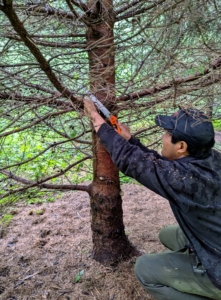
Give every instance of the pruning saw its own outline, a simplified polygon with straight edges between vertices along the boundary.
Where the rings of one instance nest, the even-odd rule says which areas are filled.
[[[111,114],[109,110],[92,94],[88,91],[86,91],[86,95],[92,100],[98,109],[104,116],[106,118],[110,121],[111,126],[112,126],[116,129],[119,134],[121,133],[121,129],[118,123],[117,117]]]

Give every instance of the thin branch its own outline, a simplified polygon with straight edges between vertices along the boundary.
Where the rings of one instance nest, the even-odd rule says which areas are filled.
[[[76,34],[69,33],[65,34],[55,34],[51,35],[53,34],[49,35],[51,34],[46,35],[46,34],[44,35],[43,33],[42,35],[36,34],[30,34],[31,37],[36,38],[73,38],[71,37],[78,38],[85,38],[86,36],[86,34]]]
[[[33,42],[37,45],[48,47],[59,48],[71,48],[82,49],[86,48],[86,43],[82,42],[66,42],[68,43],[51,42],[45,41],[33,39]],[[3,37],[18,41],[22,41],[22,39],[17,37],[18,36],[12,35],[3,35]]]
[[[73,7],[70,0],[65,0],[69,8],[77,20],[78,18],[79,20],[79,16]]]
[[[28,108],[28,109],[24,111],[20,114],[19,114],[15,117],[13,118],[11,122],[1,129],[0,128],[0,132],[3,132],[8,128],[12,127],[12,125],[22,118],[26,113],[31,112],[33,108]],[[10,112],[10,109],[7,111]]]
[[[142,1],[138,0],[134,0],[134,1],[130,3],[125,5],[126,6],[123,6],[120,8],[116,10],[115,9],[115,14],[118,15],[124,12],[125,14],[125,11],[131,8],[134,8],[132,7],[139,5],[137,4],[142,5],[147,1],[145,0]],[[165,1],[167,0],[162,0]]]
[[[157,128],[157,125],[156,125],[146,128],[140,130],[135,132],[133,135],[134,137],[144,132],[149,131],[153,129]]]
[[[83,10],[85,12],[89,11],[88,10],[88,6],[85,4],[80,0],[76,1],[72,0],[70,1],[76,6]]]
[[[74,110],[72,109],[59,111],[52,113],[50,113],[42,117],[37,120],[32,122],[25,126],[11,130],[0,135],[0,138],[10,135],[14,133],[17,133],[25,130],[26,129],[30,128],[40,123],[46,119],[63,114],[67,114],[65,113],[70,112]]]
[[[29,279],[38,274],[46,270],[45,267],[43,270],[39,271],[36,272],[32,274],[27,276],[20,280],[18,282],[14,287],[15,290],[19,285],[23,284],[25,280]]]
[[[0,64],[1,69],[2,68],[6,68],[10,67],[11,69],[11,67],[15,68],[13,67],[28,66],[38,66],[38,64],[36,63],[30,63],[26,62],[24,63],[10,64],[4,65],[6,64]]]

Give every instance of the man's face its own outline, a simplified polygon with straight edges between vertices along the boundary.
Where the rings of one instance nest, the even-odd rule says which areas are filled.
[[[178,158],[177,155],[177,148],[175,143],[174,145],[171,141],[172,138],[170,133],[166,130],[165,129],[165,133],[162,136],[162,150],[161,152],[162,156],[170,160],[173,160]]]

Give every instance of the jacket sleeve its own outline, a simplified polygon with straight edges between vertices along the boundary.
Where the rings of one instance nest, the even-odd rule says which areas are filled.
[[[139,139],[135,138],[132,136],[128,141],[131,145],[135,145],[137,146],[145,152],[152,152],[155,156],[159,158],[161,157],[156,151],[148,149],[148,148],[141,143]]]
[[[118,168],[122,172],[126,175],[131,177],[135,179],[142,184],[153,191],[164,197],[168,199],[167,191],[165,185],[166,181],[162,179],[166,170],[164,169],[168,167],[169,161],[165,159],[154,151],[144,147],[141,143],[136,140],[134,145],[134,140],[128,142],[124,138],[117,134],[115,130],[107,124],[103,124],[100,128],[98,132],[99,137],[101,142],[109,153],[114,163]]]

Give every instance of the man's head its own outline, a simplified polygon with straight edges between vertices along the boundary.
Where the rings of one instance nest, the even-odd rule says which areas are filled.
[[[171,160],[180,158],[189,155],[201,159],[208,157],[215,142],[214,139],[214,129],[212,124],[206,116],[200,111],[196,109],[182,109],[171,116],[166,116],[158,115],[155,120],[156,124],[161,127],[165,129],[166,131],[162,138],[163,144],[162,155],[167,158]]]

